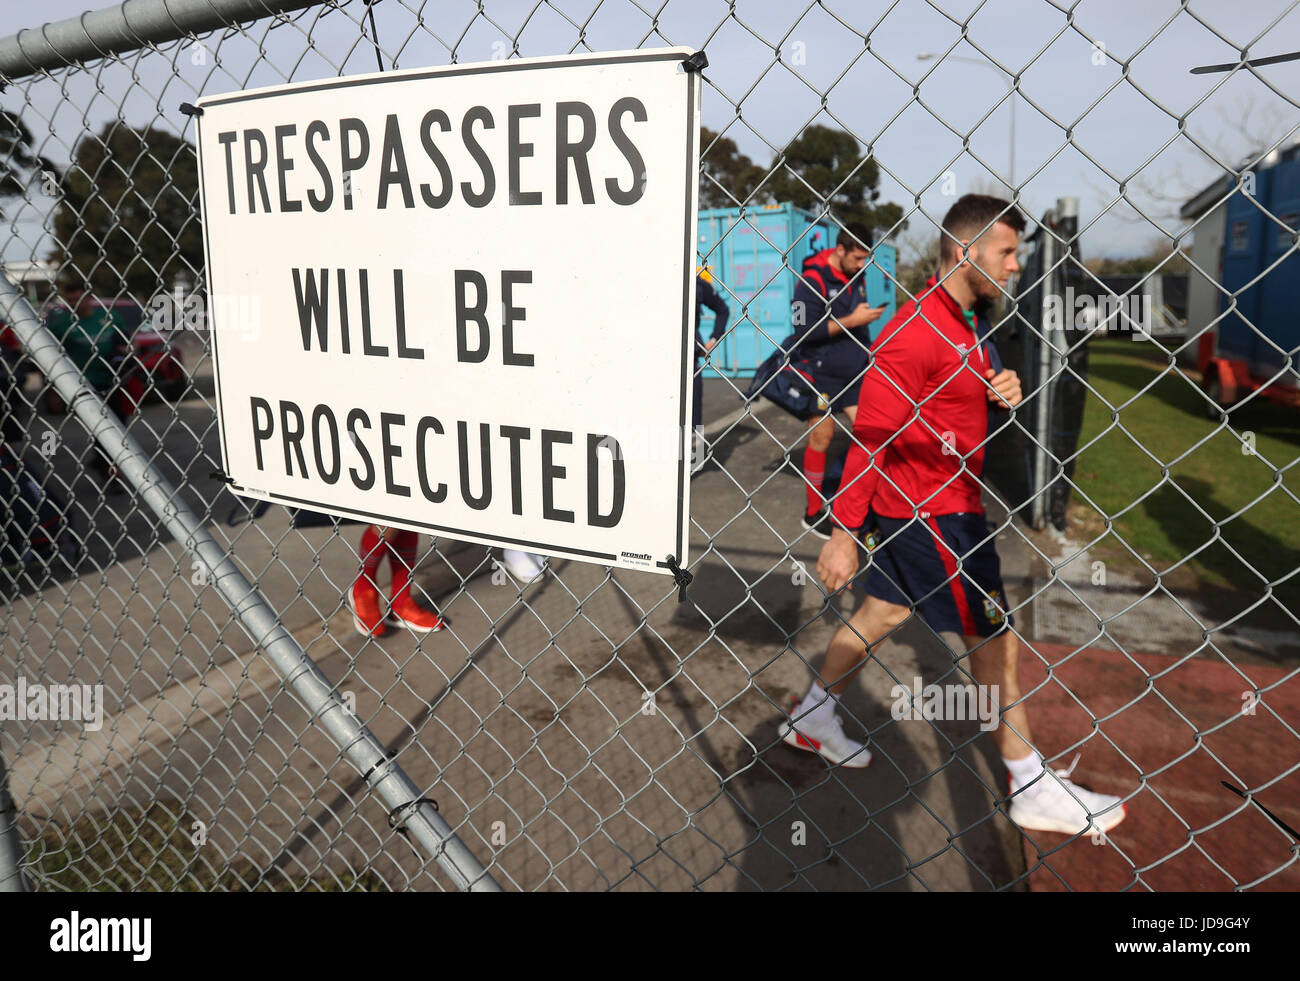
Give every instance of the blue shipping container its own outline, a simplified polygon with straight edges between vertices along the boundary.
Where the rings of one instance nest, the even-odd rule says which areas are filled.
[[[713,209],[699,213],[698,263],[708,267],[719,293],[732,309],[728,333],[712,353],[713,370],[706,370],[705,377],[752,377],[759,364],[791,333],[791,305],[798,273],[806,256],[834,245],[839,228],[827,219],[815,221],[813,215],[789,204],[747,208],[742,219],[740,209]],[[894,279],[896,252],[892,245],[875,246],[865,274],[868,301],[872,306],[887,305],[886,314],[869,326],[872,341],[896,310]],[[712,330],[713,313],[704,307],[700,333],[707,338]]]
[[[1287,355],[1300,347],[1300,255],[1294,248],[1293,229],[1300,227],[1300,148],[1291,148],[1275,166],[1257,170],[1253,196],[1239,190],[1228,198],[1225,210],[1226,227],[1223,250],[1222,285],[1236,296],[1235,311],[1221,319],[1218,329],[1218,355],[1246,361],[1255,377],[1267,380],[1288,366],[1300,372],[1300,355]],[[1220,298],[1220,312],[1229,311],[1233,297]],[[1295,384],[1281,377],[1280,384]]]

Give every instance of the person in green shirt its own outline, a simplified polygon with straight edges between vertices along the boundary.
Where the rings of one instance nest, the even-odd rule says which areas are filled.
[[[131,343],[123,322],[115,312],[98,303],[81,282],[69,281],[61,289],[61,300],[47,313],[47,327],[63,346],[69,357],[80,370],[86,382],[99,393],[116,416],[123,422],[130,409],[124,412],[119,390],[119,363],[130,353]],[[110,490],[119,490],[115,469],[107,457],[99,450],[90,461]]]
[[[88,384],[105,396],[110,395],[117,384],[117,362],[130,350],[130,342],[122,322],[116,313],[98,304],[90,293],[79,285],[70,285],[62,291],[63,303],[51,309],[48,322],[49,329],[63,345],[67,353],[82,372]]]

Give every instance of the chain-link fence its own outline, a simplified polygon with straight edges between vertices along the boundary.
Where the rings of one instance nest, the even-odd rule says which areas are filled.
[[[133,0],[0,40],[0,208],[5,213],[4,622],[0,674],[0,884],[45,889],[746,889],[1295,888],[1300,799],[1297,441],[1300,68],[1282,58],[1300,13],[1286,2],[1246,13],[1226,4],[1134,5],[725,3]],[[192,123],[180,103],[263,85],[450,63],[676,45],[705,50],[700,207],[713,215],[697,259],[718,297],[695,452],[686,600],[664,578],[553,558],[535,579],[529,559],[447,539],[369,537],[361,565],[362,527],[238,500],[222,484]],[[822,499],[841,504],[881,473],[910,516],[894,520],[880,488],[857,559],[905,616],[881,622],[851,615],[863,594],[824,588]],[[363,567],[396,597],[409,575],[446,629],[371,631],[349,599]],[[982,244],[1012,228],[1007,206],[971,227],[941,222],[968,191],[1013,201],[1031,222],[997,268]],[[863,667],[835,702],[805,698],[831,655],[869,644]],[[597,242],[572,261],[588,275],[637,276],[636,242]],[[828,387],[798,416],[770,399],[792,367]],[[857,452],[892,392],[907,400],[896,430],[866,447],[883,461],[869,473]],[[946,428],[932,415],[980,358],[975,406]],[[913,384],[900,373],[922,347],[956,367]],[[941,292],[977,333],[968,349],[932,311]],[[932,492],[914,493],[926,448],[937,447]],[[751,379],[779,344],[776,381],[759,393]],[[1068,776],[1020,773],[1028,750]],[[838,333],[838,356],[861,361],[840,376],[826,352]],[[998,386],[1000,369],[1018,373],[1023,401]],[[977,515],[962,539],[935,522]],[[964,486],[981,500],[944,506]],[[901,319],[862,314],[894,303]]]

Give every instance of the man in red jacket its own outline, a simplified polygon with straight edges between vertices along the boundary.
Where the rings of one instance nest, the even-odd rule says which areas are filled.
[[[899,311],[872,346],[873,363],[863,380],[851,451],[833,508],[834,529],[819,558],[818,574],[832,592],[852,582],[858,571],[858,540],[852,532],[864,528],[871,510],[880,534],[864,581],[866,600],[832,639],[820,677],[781,729],[783,741],[846,767],[865,767],[871,760],[869,749],[844,735],[836,704],[872,648],[916,611],[934,630],[962,633],[969,655],[969,671],[1005,708],[993,735],[1011,779],[1011,818],[1024,828],[1075,834],[1087,830],[1106,832],[1125,817],[1119,797],[1094,793],[1071,783],[1065,770],[1052,773],[1034,749],[1018,682],[1019,639],[1011,627],[992,530],[983,513],[980,482],[990,406],[1010,409],[1022,400],[1017,373],[1001,369],[992,346],[976,328],[976,304],[998,298],[1019,267],[1015,259],[1025,219],[1006,200],[969,194],[954,204],[943,221],[940,270],[922,295]]]

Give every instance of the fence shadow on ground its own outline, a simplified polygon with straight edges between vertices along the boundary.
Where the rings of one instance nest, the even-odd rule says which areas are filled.
[[[1006,888],[1018,874],[1008,856],[1005,820],[994,811],[993,797],[968,762],[979,756],[989,772],[1003,774],[992,739],[979,739],[936,762],[919,754],[914,742],[935,740],[941,745],[961,745],[980,735],[975,724],[893,720],[886,673],[868,668],[846,696],[846,732],[861,741],[868,734],[874,762],[862,770],[831,767],[817,755],[785,746],[777,731],[792,698],[803,693],[767,688],[760,673],[753,680],[772,706],[769,720],[745,733],[745,744],[721,790],[745,832],[746,846],[725,860],[739,874],[739,889],[897,890]],[[826,613],[808,615],[784,570],[765,575],[763,569],[730,568],[718,561],[701,564],[691,590],[694,604],[681,606],[673,618],[675,628],[706,638],[712,620],[716,640],[768,644],[774,656],[790,645],[784,656],[820,663],[821,646],[806,634]],[[916,623],[899,636],[925,652],[922,673],[932,680],[953,669],[950,652],[928,629]],[[915,849],[918,823],[927,827],[918,837],[937,843],[923,854],[908,854],[904,843]],[[929,808],[934,801],[948,802],[935,811]],[[685,637],[676,650],[691,649]]]
[[[1178,489],[1166,484],[1142,502],[1146,514],[1159,525],[1183,557],[1195,553],[1194,564],[1233,586],[1197,585],[1193,594],[1226,620],[1255,604],[1265,592],[1264,576],[1274,583],[1273,600],[1249,614],[1249,621],[1269,629],[1293,632],[1300,648],[1300,630],[1294,622],[1300,607],[1300,582],[1293,572],[1300,564],[1300,551],[1281,542],[1276,534],[1251,522],[1246,514],[1230,521],[1221,528],[1222,539],[1216,541],[1216,528],[1187,500],[1188,496],[1215,521],[1224,522],[1233,512],[1216,499],[1214,487],[1202,479],[1184,476],[1177,478]]]

